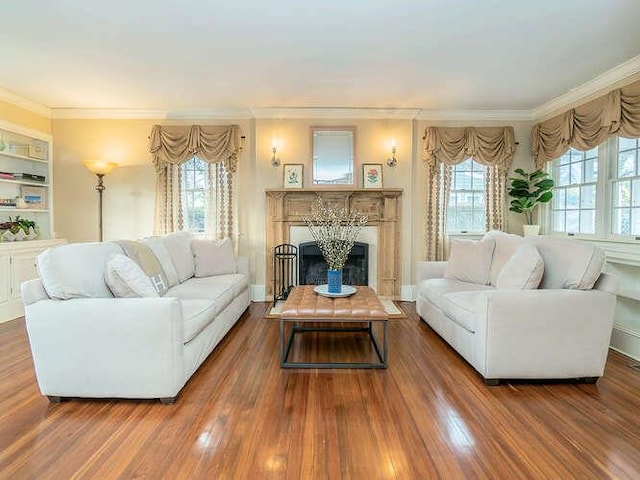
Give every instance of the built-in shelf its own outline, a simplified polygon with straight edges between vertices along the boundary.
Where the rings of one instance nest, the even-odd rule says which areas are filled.
[[[49,185],[48,183],[32,181],[27,181],[14,179],[10,179],[0,178],[0,182],[24,185],[33,186],[37,186],[48,187]]]
[[[33,162],[44,163],[48,163],[48,160],[44,160],[30,157],[27,156],[14,153],[3,150],[4,151],[0,151],[0,155],[2,155],[6,156],[23,160],[27,160]]]
[[[23,209],[11,207],[0,207],[0,211],[15,212],[21,213],[22,212],[44,213],[48,213],[50,209],[34,209],[36,208],[28,209]]]

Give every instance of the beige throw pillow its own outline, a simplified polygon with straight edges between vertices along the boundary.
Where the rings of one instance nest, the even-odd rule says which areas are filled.
[[[151,280],[138,264],[133,260],[125,255],[121,254],[116,254],[111,256],[106,265],[105,274],[105,280],[111,291],[115,297],[125,298],[148,297],[157,297],[159,296]]]
[[[191,245],[193,251],[195,263],[195,277],[203,277],[226,274],[236,273],[236,265],[232,242],[230,238],[225,238],[219,241],[194,239]]]
[[[489,277],[493,253],[495,246],[495,242],[492,238],[480,242],[468,240],[453,240],[451,244],[451,251],[444,274],[445,278],[455,279],[461,281],[477,284],[485,285],[489,283]]]
[[[519,290],[530,289],[537,289],[542,279],[544,272],[544,262],[536,247],[531,244],[522,244],[506,263],[500,272],[497,279],[496,288],[501,289],[515,289]]]

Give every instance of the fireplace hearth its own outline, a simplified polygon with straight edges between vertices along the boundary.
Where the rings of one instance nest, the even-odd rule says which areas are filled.
[[[322,254],[315,241],[302,243],[299,246],[299,279],[298,283],[301,285],[319,285],[327,283],[327,274],[328,266]],[[369,285],[368,271],[369,259],[369,244],[361,242],[354,242],[354,245],[350,253],[346,264],[343,269],[343,276],[342,283],[346,285]]]

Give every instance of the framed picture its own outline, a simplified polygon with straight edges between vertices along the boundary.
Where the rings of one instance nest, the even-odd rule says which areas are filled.
[[[363,188],[383,188],[382,169],[382,164],[363,164]]]
[[[284,164],[284,188],[303,188],[303,164]]]
[[[20,194],[23,200],[26,204],[26,208],[31,209],[46,209],[46,190],[44,187],[32,186],[26,186],[21,186]]]

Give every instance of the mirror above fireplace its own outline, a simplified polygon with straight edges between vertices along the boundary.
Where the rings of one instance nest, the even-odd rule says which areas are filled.
[[[334,186],[341,185],[354,186],[354,171],[355,127],[311,127],[312,176],[312,185],[317,186],[327,185]]]

